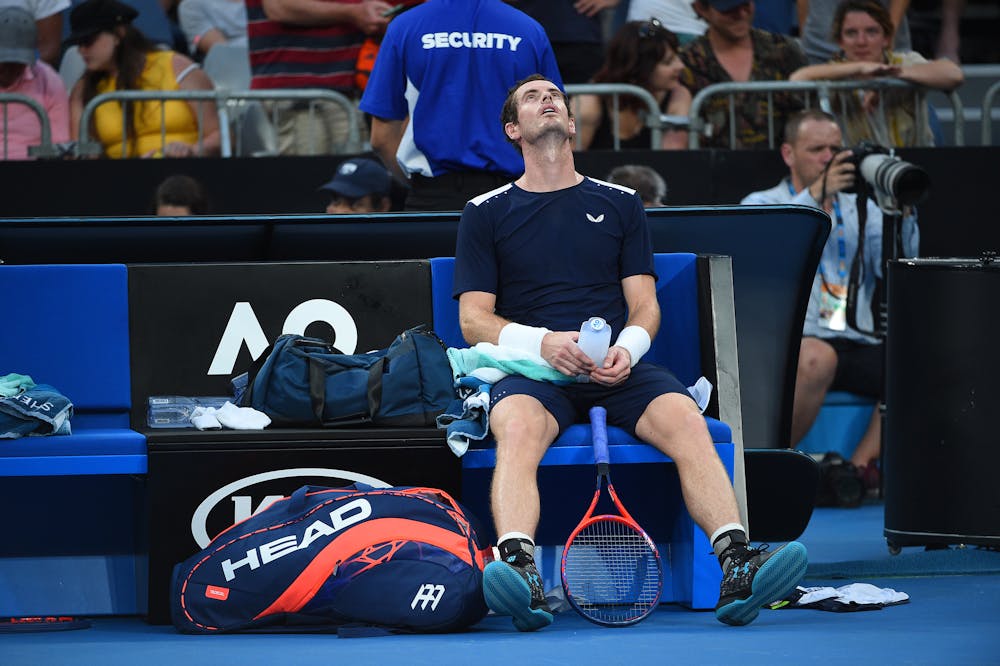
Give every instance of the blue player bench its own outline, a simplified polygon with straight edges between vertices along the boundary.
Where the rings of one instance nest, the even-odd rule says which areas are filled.
[[[36,476],[106,474],[140,474],[146,471],[145,437],[129,428],[130,384],[127,273],[125,265],[0,265],[0,292],[9,323],[0,328],[0,374],[15,372],[32,376],[36,383],[50,384],[74,403],[70,436],[27,437],[14,440],[0,440],[0,476]]]
[[[746,515],[742,460],[742,441],[730,258],[661,253],[655,255],[658,300],[663,314],[661,328],[645,358],[670,367],[686,386],[703,374],[716,385],[710,410],[723,419],[705,417],[718,453],[736,487],[744,522]],[[713,608],[717,600],[721,572],[705,533],[692,522],[681,497],[675,467],[669,457],[613,426],[609,430],[610,457],[615,469],[616,485],[630,511],[660,544],[665,560],[663,601],[674,601],[696,608]],[[547,590],[559,585],[558,568],[562,544],[583,511],[593,491],[593,460],[589,425],[575,424],[564,432],[543,457],[538,477],[543,503],[542,521],[536,538],[541,548],[540,568]],[[454,259],[449,257],[431,259],[431,272],[435,331],[452,347],[467,346],[460,332],[457,301],[452,298]],[[463,502],[484,518],[489,515],[488,485],[496,454],[492,444],[472,447],[463,457]]]
[[[17,373],[30,375],[36,383],[50,384],[73,402],[72,435],[0,439],[0,502],[18,509],[5,512],[9,533],[18,536],[0,543],[0,616],[59,614],[133,614],[140,603],[136,594],[136,526],[139,508],[137,475],[146,473],[146,437],[129,428],[130,380],[127,274],[125,265],[0,265],[0,289],[6,320],[0,331],[0,374]]]

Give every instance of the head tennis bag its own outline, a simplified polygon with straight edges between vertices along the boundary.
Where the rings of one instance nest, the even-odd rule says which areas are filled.
[[[273,502],[267,509],[219,534],[205,549],[174,568],[171,594],[172,620],[177,629],[188,634],[242,631],[325,631],[346,624],[359,623],[412,632],[448,632],[465,628],[481,620],[487,612],[482,592],[482,557],[474,528],[457,503],[445,492],[430,488],[338,489],[304,486],[290,497]]]
[[[401,333],[388,348],[362,354],[339,354],[330,342],[315,338],[287,334],[279,337],[268,354],[262,355],[249,374],[248,387],[241,404],[265,413],[279,426],[338,425],[366,423],[394,426],[435,426],[435,420],[455,398],[452,373],[444,344],[434,332],[419,326]]]

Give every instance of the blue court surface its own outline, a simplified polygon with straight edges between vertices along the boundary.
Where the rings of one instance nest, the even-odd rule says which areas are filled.
[[[1000,664],[1000,552],[971,547],[928,552],[911,546],[897,556],[889,555],[882,536],[882,505],[872,504],[856,509],[817,509],[801,540],[810,551],[811,567],[805,585],[835,587],[859,581],[907,593],[911,602],[874,611],[842,613],[802,609],[766,610],[748,627],[731,627],[718,623],[711,612],[697,612],[666,604],[639,625],[620,629],[601,628],[568,611],[557,616],[554,625],[533,634],[516,633],[507,617],[489,617],[466,633],[447,635],[401,635],[361,638],[339,638],[334,635],[247,635],[191,636],[178,634],[172,627],[149,625],[135,617],[99,617],[85,630],[28,634],[0,634],[0,665],[112,664],[190,666],[200,664],[473,664],[623,664],[627,663],[752,664],[799,663],[804,660],[843,664]]]

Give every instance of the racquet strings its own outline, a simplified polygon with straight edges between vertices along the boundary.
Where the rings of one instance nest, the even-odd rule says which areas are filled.
[[[627,623],[643,618],[657,603],[661,587],[661,573],[656,554],[644,533],[620,520],[599,518],[584,527],[567,547],[565,569],[566,588],[580,611],[590,618],[609,623]]]

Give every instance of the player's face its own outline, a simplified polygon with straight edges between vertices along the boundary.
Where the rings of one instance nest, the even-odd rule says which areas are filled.
[[[569,115],[569,111],[565,96],[554,83],[543,80],[536,80],[524,84],[514,93],[518,106],[518,123],[515,129],[523,140],[533,142],[545,134],[558,133],[570,138],[575,135],[575,124]]]
[[[784,144],[789,147],[783,151],[783,156],[791,171],[803,186],[808,186],[817,180],[833,157],[843,149],[841,132],[836,123],[824,120],[806,120],[800,125],[797,137],[793,144]]]
[[[884,51],[889,47],[889,38],[880,24],[870,15],[866,11],[849,12],[845,15],[840,35],[839,44],[847,60],[859,62],[880,62]]]

